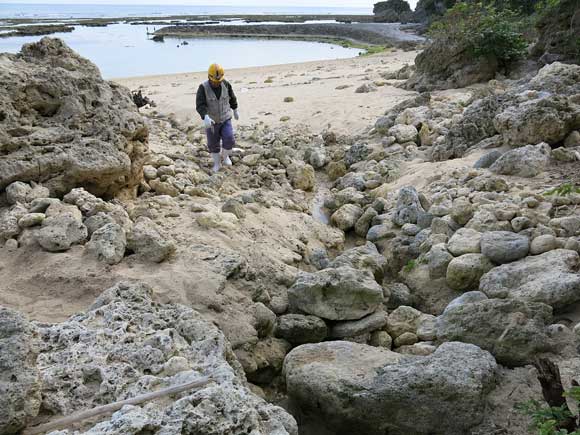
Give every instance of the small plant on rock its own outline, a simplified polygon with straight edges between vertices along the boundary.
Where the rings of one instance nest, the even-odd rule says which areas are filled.
[[[408,273],[415,269],[417,266],[417,261],[415,260],[411,260],[403,267],[403,271],[406,273]]]
[[[544,193],[545,196],[553,196],[551,195],[560,196],[568,196],[574,193],[580,194],[580,188],[574,184],[570,183],[564,183]]]

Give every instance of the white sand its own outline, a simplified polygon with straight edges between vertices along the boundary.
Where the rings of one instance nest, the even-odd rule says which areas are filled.
[[[261,121],[273,126],[279,123],[282,116],[291,117],[288,122],[304,124],[310,127],[313,132],[319,132],[329,125],[336,132],[354,134],[372,124],[388,108],[412,94],[392,86],[379,86],[377,92],[362,94],[355,93],[355,89],[365,83],[384,82],[379,73],[397,70],[407,63],[412,63],[417,53],[396,50],[375,55],[346,59],[227,70],[227,59],[218,59],[226,69],[226,77],[232,84],[239,100],[241,117],[240,122],[246,124]],[[116,79],[113,80],[133,90],[142,89],[144,94],[155,100],[159,112],[165,114],[174,113],[180,121],[202,123],[195,110],[195,93],[200,83],[206,79],[206,72]],[[295,102],[287,103],[283,101],[285,97],[293,97]],[[343,85],[351,86],[342,90],[335,89]],[[273,83],[264,83],[270,77]],[[141,109],[145,113],[151,109]]]

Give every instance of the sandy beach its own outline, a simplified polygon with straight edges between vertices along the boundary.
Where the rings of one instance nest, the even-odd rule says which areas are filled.
[[[413,94],[385,83],[380,73],[394,71],[413,61],[418,52],[393,49],[376,55],[346,59],[228,70],[227,59],[217,59],[226,69],[226,77],[233,85],[239,100],[241,117],[239,124],[250,124],[261,122],[274,126],[284,122],[307,125],[313,132],[320,132],[329,126],[336,132],[354,134],[371,125],[386,109]],[[206,72],[194,72],[184,74],[123,78],[113,80],[133,90],[140,89],[158,105],[154,109],[144,108],[140,110],[145,113],[155,110],[166,115],[173,113],[181,122],[202,124],[195,111],[195,93],[199,84],[206,79]],[[364,93],[355,93],[356,88],[366,83],[378,83],[376,92]],[[295,101],[288,103],[284,102],[285,97],[292,97]],[[284,117],[289,117],[288,121],[280,121]]]

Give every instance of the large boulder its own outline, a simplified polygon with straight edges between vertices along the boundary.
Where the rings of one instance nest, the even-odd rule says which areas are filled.
[[[44,38],[40,41],[24,45],[19,54],[0,54],[0,81],[4,84],[0,89],[0,191],[14,181],[41,182],[53,193],[63,194],[80,185],[98,196],[112,196],[127,188],[133,194],[142,179],[142,169],[147,149],[147,129],[132,100],[128,89],[102,79],[96,66],[73,51],[58,39]]]
[[[39,372],[36,366],[37,350],[37,329],[18,313],[0,306],[0,434],[15,434],[25,427],[30,420],[38,415],[41,403],[41,386]]]
[[[550,152],[550,147],[544,143],[536,146],[530,145],[509,151],[504,154],[491,165],[490,170],[495,173],[501,175],[508,175],[524,177],[528,178],[536,176],[543,172],[549,162]]]
[[[526,256],[529,252],[530,244],[528,237],[508,231],[491,231],[483,234],[481,238],[481,253],[497,264],[503,264],[518,260]]]
[[[383,289],[378,285],[369,272],[353,269],[349,267],[341,267],[334,269],[327,269],[313,273],[303,273],[299,275],[294,285],[289,289],[288,294],[290,305],[295,309],[329,320],[352,320],[359,319],[375,311],[384,300]]]
[[[580,126],[580,106],[571,102],[566,96],[551,96],[550,97],[535,99],[521,103],[514,100],[515,104],[506,108],[493,119],[497,131],[503,136],[505,144],[516,146],[528,144],[535,144],[543,142],[553,145],[564,140],[571,131]]]
[[[555,309],[560,309],[580,300],[580,257],[577,252],[571,250],[557,249],[535,256],[531,256],[515,262],[496,267],[481,278],[479,290],[492,298],[510,298],[525,301],[542,302],[551,306]]]
[[[546,333],[546,327],[552,320],[552,309],[546,304],[513,300],[491,299],[485,299],[469,303],[455,304],[447,308],[437,320],[436,334],[439,341],[458,341],[474,344],[492,353],[499,363],[510,366],[530,364],[539,352],[550,350],[550,340]]]
[[[336,268],[345,266],[361,270],[365,270],[371,273],[379,284],[381,284],[383,280],[385,272],[386,262],[385,258],[379,253],[374,243],[368,242],[365,245],[349,249],[345,251],[334,259],[330,264],[330,267]]]
[[[428,357],[407,357],[387,350],[349,342],[337,341],[324,343],[303,345],[290,352],[285,359],[284,366],[288,394],[291,400],[307,418],[312,417],[323,421],[329,433],[340,435],[353,434],[378,435],[428,434],[455,435],[470,433],[469,429],[481,423],[484,415],[486,393],[493,389],[496,364],[491,354],[472,345],[460,343],[445,343]]]
[[[298,435],[297,426],[293,418],[283,410],[260,399],[249,390],[241,366],[235,357],[229,344],[221,332],[198,313],[190,308],[176,304],[158,304],[152,300],[153,289],[140,283],[120,283],[101,294],[89,309],[60,324],[43,326],[39,331],[44,340],[42,352],[38,359],[43,381],[43,410],[45,415],[67,415],[108,403],[195,381],[210,375],[212,382],[200,388],[189,390],[170,400],[155,400],[142,407],[126,407],[96,423],[90,422],[83,433],[176,433],[185,432],[211,435],[251,433]]]

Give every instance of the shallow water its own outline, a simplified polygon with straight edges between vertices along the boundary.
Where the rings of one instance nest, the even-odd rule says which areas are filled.
[[[148,39],[147,30],[153,32],[154,26],[119,24],[115,24],[105,27],[91,27],[77,26],[73,32],[50,35],[61,38],[72,48],[95,63],[100,68],[104,78],[114,78],[177,73],[205,70],[210,62],[219,62],[226,68],[256,67],[270,65],[355,57],[361,50],[323,43],[298,41],[251,39],[225,39],[221,38],[187,39],[189,45],[181,45],[182,39],[165,38],[165,42],[161,43]],[[0,38],[0,52],[17,53],[23,44],[39,40],[41,37],[20,37]]]

